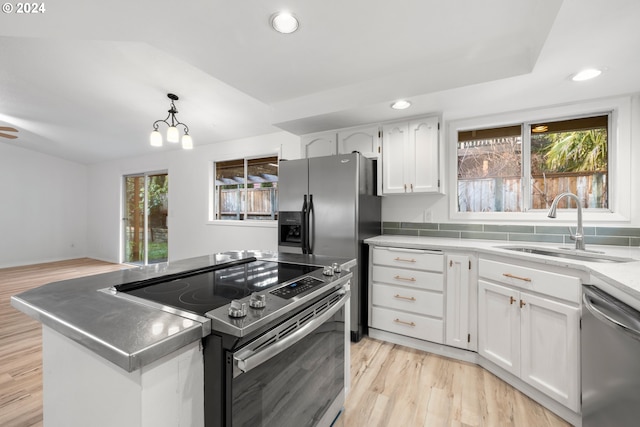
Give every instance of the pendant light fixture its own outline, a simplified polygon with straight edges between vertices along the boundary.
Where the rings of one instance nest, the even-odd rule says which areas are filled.
[[[163,122],[168,125],[167,136],[167,141],[171,143],[176,143],[180,141],[178,126],[182,126],[184,129],[184,134],[182,137],[182,149],[193,149],[193,144],[192,139],[188,132],[189,132],[188,126],[186,124],[179,122],[175,116],[178,112],[173,101],[177,101],[179,97],[170,93],[166,96],[171,100],[170,107],[168,111],[169,115],[163,120],[161,119],[154,122],[153,125],[154,130],[150,133],[150,145],[156,147],[161,147],[163,144],[163,139],[161,134],[158,130],[159,123]]]

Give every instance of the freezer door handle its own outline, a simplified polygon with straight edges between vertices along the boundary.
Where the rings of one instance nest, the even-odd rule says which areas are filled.
[[[302,211],[301,230],[301,237],[302,253],[307,255],[308,251],[308,210],[307,197],[306,193],[303,197],[303,203],[301,213]]]
[[[636,340],[640,341],[640,331],[628,323],[639,323],[640,319],[635,318],[630,314],[622,312],[620,307],[616,305],[615,301],[612,301],[592,293],[583,293],[583,301],[584,307],[599,320],[617,330],[619,330]],[[603,308],[609,313],[605,313],[599,306]]]
[[[313,200],[313,195],[309,194],[309,203],[307,217],[307,254],[313,254],[314,241],[315,227],[314,228],[315,218]]]

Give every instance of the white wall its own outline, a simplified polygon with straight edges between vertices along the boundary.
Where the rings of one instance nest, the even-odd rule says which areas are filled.
[[[254,225],[208,223],[210,166],[211,162],[245,157],[280,154],[281,158],[300,158],[299,137],[286,132],[272,134],[196,147],[190,151],[165,147],[151,155],[108,162],[88,166],[89,193],[87,255],[93,258],[116,262],[120,260],[122,241],[121,235],[122,201],[122,176],[129,174],[166,170],[169,175],[169,210],[168,217],[169,239],[169,261],[229,250],[244,249],[277,250],[277,229],[274,223]]]
[[[86,255],[87,214],[87,197],[86,166],[18,147],[11,144],[0,143],[0,268],[82,257]]]

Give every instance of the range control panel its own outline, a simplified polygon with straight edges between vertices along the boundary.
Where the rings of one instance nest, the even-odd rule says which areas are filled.
[[[280,297],[284,299],[289,299],[294,297],[324,283],[322,280],[309,276],[305,276],[285,286],[270,291],[270,294]]]

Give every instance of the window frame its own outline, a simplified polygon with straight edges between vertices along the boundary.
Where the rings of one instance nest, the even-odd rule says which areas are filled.
[[[609,156],[608,161],[609,209],[584,209],[584,221],[607,222],[630,222],[631,200],[631,187],[622,188],[619,184],[631,177],[631,97],[624,97],[591,101],[581,103],[505,113],[450,121],[447,127],[447,144],[449,204],[449,219],[453,221],[476,222],[496,221],[511,222],[544,222],[549,226],[546,210],[527,208],[520,212],[458,212],[458,192],[457,143],[459,131],[523,124],[522,151],[527,153],[528,159],[523,158],[522,172],[523,208],[530,206],[531,167],[530,162],[530,125],[537,122],[563,120],[582,117],[608,114],[608,144]],[[565,209],[557,211],[559,220],[575,221],[575,209]]]
[[[249,161],[264,158],[275,157],[279,164],[280,158],[279,152],[255,155],[238,157],[239,156],[231,156],[227,158],[223,158],[209,161],[209,181],[208,190],[209,195],[208,206],[208,224],[220,225],[245,226],[259,226],[276,227],[279,219],[216,219],[216,208],[215,197],[216,187],[215,183],[216,177],[216,163],[231,161],[237,161],[242,160],[244,164],[244,179],[247,180],[247,165]],[[246,186],[243,191],[247,191]]]

